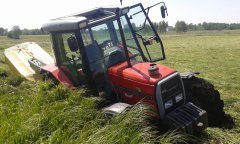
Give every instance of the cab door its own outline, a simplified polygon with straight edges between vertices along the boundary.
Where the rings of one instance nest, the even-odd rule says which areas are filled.
[[[56,62],[58,67],[69,77],[74,84],[74,86],[78,86],[83,82],[84,78],[84,74],[82,71],[82,58],[80,52],[79,46],[77,45],[73,46],[74,43],[70,41],[76,39],[75,34],[74,32],[63,33],[59,32],[60,33],[56,33],[52,34],[53,42],[53,47],[55,55]]]
[[[148,8],[145,12],[145,10],[142,5],[143,4],[137,4],[132,6],[131,5],[129,13],[127,14],[127,18],[131,27],[132,31],[139,43],[144,55],[147,59],[147,61],[154,62],[165,59],[165,54],[163,44],[157,32],[157,27],[153,24],[148,16],[150,10]]]

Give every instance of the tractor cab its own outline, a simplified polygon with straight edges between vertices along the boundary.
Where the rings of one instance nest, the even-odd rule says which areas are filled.
[[[149,7],[146,12],[141,3],[136,5],[129,7],[98,8],[88,11],[54,19],[43,25],[42,29],[45,31],[50,33],[52,40],[54,54],[56,62],[56,66],[64,72],[75,87],[79,86],[83,84],[87,84],[98,89],[98,91],[109,91],[109,87],[107,70],[111,67],[125,62],[129,68],[136,62],[152,62],[165,59],[165,57],[163,45],[161,40],[148,16]],[[162,13],[165,15],[164,7]]]

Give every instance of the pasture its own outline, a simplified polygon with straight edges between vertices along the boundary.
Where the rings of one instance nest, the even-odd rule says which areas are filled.
[[[86,142],[95,143],[97,139],[99,143],[111,143],[118,139],[117,143],[123,143],[130,142],[135,143],[154,142],[153,138],[145,133],[146,139],[141,137],[141,130],[147,130],[147,127],[137,127],[140,122],[131,126],[132,122],[137,119],[139,115],[130,113],[132,115],[120,116],[111,121],[102,121],[102,116],[96,110],[95,101],[87,99],[82,96],[76,96],[84,93],[83,91],[73,92],[60,86],[56,88],[49,88],[47,85],[40,82],[36,83],[24,81],[20,86],[14,87],[9,85],[16,80],[9,78],[0,78],[0,143],[34,143],[32,142],[41,143],[82,143]],[[199,76],[212,82],[219,91],[225,104],[225,112],[233,117],[235,124],[234,128],[230,129],[211,128],[207,128],[204,133],[200,138],[193,138],[199,143],[239,143],[240,141],[240,53],[240,31],[202,31],[198,32],[189,32],[180,34],[174,33],[163,34],[161,37],[165,47],[166,60],[159,63],[169,66],[181,72],[186,71],[201,72]],[[14,40],[1,36],[0,39],[0,72],[6,71],[8,74],[10,70],[4,63],[3,53],[4,49],[20,43],[30,41],[35,42],[45,49],[50,52],[51,45],[49,36],[23,36],[18,40]],[[158,141],[163,142],[175,142],[171,139],[178,139],[179,134],[172,137],[171,133],[167,136],[159,137]],[[85,113],[85,109],[90,112],[89,116]],[[45,95],[50,97],[47,99]],[[120,135],[113,135],[117,133]]]

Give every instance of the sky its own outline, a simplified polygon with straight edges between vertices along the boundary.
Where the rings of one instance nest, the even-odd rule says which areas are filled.
[[[120,0],[55,0],[1,0],[0,11],[0,27],[11,29],[12,26],[16,25],[20,26],[21,29],[26,28],[32,29],[35,28],[41,28],[42,24],[46,22],[51,19],[75,13],[87,10],[92,8],[104,6],[108,6],[115,5],[120,6]],[[240,0],[187,0],[123,0],[123,5],[132,5],[140,2],[146,7],[150,6],[156,3],[163,1],[165,2],[168,9],[168,17],[163,20],[167,21],[170,25],[174,26],[177,20],[183,20],[188,23],[193,23],[195,24],[204,22],[212,22],[235,23],[240,23]],[[161,21],[160,8],[156,7],[150,11],[150,17],[152,21],[157,22]]]

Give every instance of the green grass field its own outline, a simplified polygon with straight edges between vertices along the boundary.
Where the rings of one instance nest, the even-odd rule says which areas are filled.
[[[215,31],[213,32],[190,32],[185,34],[179,35],[171,34],[173,35],[164,35],[163,40],[165,44],[167,59],[164,64],[172,67],[180,71],[189,71],[200,72],[201,74],[200,76],[212,82],[221,93],[221,97],[225,103],[225,111],[233,117],[236,123],[236,127],[231,130],[225,130],[209,128],[207,129],[207,133],[209,133],[211,138],[220,139],[224,141],[223,143],[240,143],[240,78],[239,73],[240,75],[240,31]]]
[[[200,32],[191,32],[180,34],[172,33],[163,35],[162,39],[164,43],[167,59],[161,63],[169,66],[181,72],[186,71],[192,71],[201,73],[200,77],[204,78],[212,82],[221,93],[221,97],[225,103],[225,109],[226,113],[231,115],[235,121],[235,127],[231,130],[216,128],[207,128],[201,138],[190,138],[182,135],[170,133],[165,135],[157,136],[151,133],[151,125],[145,126],[141,117],[141,110],[134,110],[125,115],[117,117],[111,120],[105,120],[103,115],[97,110],[98,104],[97,100],[90,98],[86,98],[84,90],[73,91],[60,86],[53,88],[48,85],[41,82],[36,83],[24,81],[18,86],[17,85],[23,80],[10,74],[11,77],[5,78],[0,78],[0,143],[115,143],[152,143],[157,140],[163,143],[172,143],[179,140],[189,139],[193,139],[201,143],[240,143],[240,52],[240,31],[204,31]],[[3,63],[3,51],[4,49],[23,42],[32,41],[37,43],[48,51],[51,46],[48,36],[22,36],[20,40],[12,40],[5,37],[0,37],[0,72],[9,71],[8,67]]]

